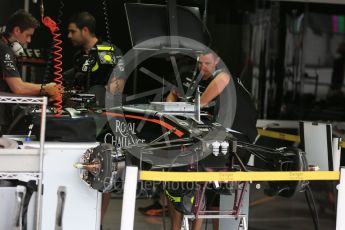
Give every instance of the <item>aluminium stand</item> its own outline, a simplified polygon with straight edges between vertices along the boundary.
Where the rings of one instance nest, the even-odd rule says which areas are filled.
[[[45,138],[46,118],[47,97],[29,97],[9,95],[4,95],[0,94],[0,103],[19,104],[32,104],[41,105],[41,115],[40,134],[40,138],[39,161],[39,168],[38,172],[34,173],[18,172],[13,173],[11,172],[0,173],[0,179],[19,179],[24,176],[24,177],[38,181],[37,195],[36,224],[36,229],[41,230],[41,221],[42,195],[43,165],[43,159]],[[21,150],[24,154],[26,150]]]

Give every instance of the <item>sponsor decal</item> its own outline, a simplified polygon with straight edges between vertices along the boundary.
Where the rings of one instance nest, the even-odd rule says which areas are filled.
[[[6,53],[5,56],[5,60],[7,61],[11,60],[11,57],[9,53]]]
[[[4,56],[4,60],[3,61],[4,65],[7,70],[16,70],[16,68],[10,54],[8,53],[7,52]]]
[[[24,52],[21,56],[25,57],[36,58],[42,58],[42,51],[40,49],[36,49],[24,48]]]
[[[108,143],[114,145],[114,146],[125,147],[130,145],[137,144],[145,143],[145,139],[141,139],[136,136],[136,124],[134,123],[128,123],[124,121],[116,120],[115,125],[113,129],[114,133],[107,133],[104,137],[104,143]]]

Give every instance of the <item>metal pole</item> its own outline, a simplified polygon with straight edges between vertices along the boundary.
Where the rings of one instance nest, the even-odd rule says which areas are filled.
[[[124,189],[124,193],[122,207],[121,226],[121,230],[132,230],[134,226],[134,215],[135,211],[136,193],[137,186],[138,172],[138,167],[131,166],[127,166],[126,168],[126,172]]]
[[[37,196],[37,208],[36,225],[36,229],[40,230],[41,228],[41,220],[42,198],[43,192],[42,188],[43,176],[43,169],[44,149],[45,138],[46,124],[46,113],[47,101],[47,97],[44,97],[43,99],[41,117],[40,137],[40,160],[38,185]]]
[[[345,220],[344,216],[345,210],[345,168],[341,168],[340,178],[340,182],[338,186],[337,185],[338,193],[337,211],[336,224],[336,230],[340,230],[344,228],[345,224]]]
[[[22,71],[21,76],[24,81],[28,80],[27,79],[27,65],[23,65],[21,68]],[[29,12],[29,8],[30,2],[29,0],[25,0],[24,3],[24,10],[28,12]],[[24,48],[27,48],[27,44],[26,45],[25,43]],[[32,80],[31,78],[30,80]]]
[[[200,102],[200,93],[199,86],[198,86],[196,91],[195,106],[195,119],[199,122],[201,122],[200,111],[201,107]]]
[[[177,35],[178,37],[178,25],[176,0],[169,0],[167,3],[168,13],[168,17],[170,37],[170,45],[172,48],[176,48],[179,47],[179,43],[176,37]]]
[[[338,171],[340,170],[340,166],[341,150],[340,141],[341,143],[341,138],[333,138],[332,141],[332,148],[333,164],[333,171]]]

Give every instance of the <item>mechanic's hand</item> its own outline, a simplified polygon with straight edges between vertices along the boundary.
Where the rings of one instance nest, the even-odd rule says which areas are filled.
[[[113,95],[117,95],[122,93],[125,85],[125,81],[123,79],[119,79],[119,78],[115,76],[111,76],[111,80],[110,81],[106,87],[107,90]]]
[[[46,84],[43,88],[43,89],[45,93],[46,94],[47,94],[50,99],[51,101],[51,99],[55,100],[59,95],[59,91],[57,87],[56,83],[50,83]],[[63,93],[63,89],[62,88],[61,93]]]

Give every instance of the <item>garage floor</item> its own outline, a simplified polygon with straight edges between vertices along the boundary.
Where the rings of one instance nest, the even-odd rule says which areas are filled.
[[[299,193],[293,198],[288,199],[281,197],[276,197],[272,198],[264,195],[262,190],[253,189],[253,185],[251,191],[250,203],[249,230],[314,230],[313,221],[305,198],[304,193]],[[320,230],[335,230],[336,214],[334,206],[336,202],[336,198],[334,198],[334,186],[336,185],[331,182],[312,182],[311,186],[313,191],[317,210],[318,210]],[[108,211],[104,219],[103,226],[103,230],[113,230],[120,229],[122,199],[116,198],[112,198]],[[142,229],[159,230],[164,229],[162,217],[147,217],[136,211],[135,218],[135,229],[141,230]],[[136,208],[141,207],[145,207],[153,202],[149,199],[137,199],[136,204]],[[170,229],[170,219],[166,217],[166,229]],[[202,229],[212,229],[211,220],[209,224]]]

